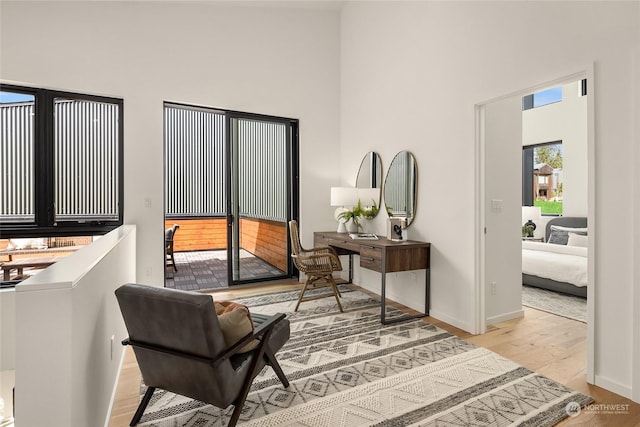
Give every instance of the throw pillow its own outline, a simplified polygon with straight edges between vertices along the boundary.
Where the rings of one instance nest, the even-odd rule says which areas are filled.
[[[235,304],[232,309],[225,311],[218,315],[218,321],[224,337],[225,343],[228,347],[232,346],[254,330],[254,328],[248,308],[239,304]],[[258,339],[254,339],[239,350],[239,353],[250,351],[256,348],[259,343]]]
[[[552,225],[550,228],[550,235],[547,242],[554,244],[567,245],[569,232],[585,236],[587,235],[587,228],[575,228],[567,227]]]
[[[583,235],[571,232],[568,232],[568,238],[567,245],[570,246],[584,247],[588,247],[588,237],[587,235]]]

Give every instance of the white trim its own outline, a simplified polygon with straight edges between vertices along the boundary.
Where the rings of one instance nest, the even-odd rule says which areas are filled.
[[[484,225],[486,223],[485,212],[485,130],[485,105],[475,105],[475,112],[476,141],[475,154],[476,181],[475,196],[476,217],[475,222],[475,261],[474,272],[476,279],[474,289],[474,298],[475,316],[473,316],[474,325],[471,331],[476,334],[484,334],[486,331],[486,311],[485,290],[486,286],[485,281],[485,249],[484,251],[486,237]]]
[[[112,392],[105,419],[104,427],[109,427],[112,412],[118,388],[119,382],[120,377],[121,379],[122,367],[124,362],[126,351],[126,347],[122,346],[121,356],[118,367],[114,385]],[[121,345],[114,343],[114,345]]]
[[[595,189],[596,175],[595,132],[595,103],[594,96],[595,92],[594,63],[585,66],[585,77],[587,81],[587,138],[588,162],[587,179],[588,183],[587,193],[588,207],[587,205],[589,234],[588,251],[588,271],[587,292],[590,297],[587,298],[587,317],[586,348],[587,352],[586,371],[586,381],[591,384],[595,384],[595,344],[596,340],[595,323],[596,316],[595,303],[595,293],[596,264],[595,260],[597,236],[596,217],[596,193]]]
[[[429,317],[439,320],[447,324],[466,331],[474,331],[474,325],[469,323],[461,322],[460,319],[452,317],[444,313],[430,308]]]
[[[600,387],[626,398],[631,398],[632,392],[631,388],[629,386],[621,384],[618,382],[605,377],[599,375],[595,375],[595,380],[593,384]]]
[[[632,364],[631,368],[632,388],[631,399],[635,402],[640,403],[640,310],[632,310]],[[635,286],[631,286],[633,307],[640,307],[640,263],[634,262],[633,279]],[[640,168],[634,168],[634,178],[633,182],[635,186],[634,209],[634,218],[638,218],[640,214]],[[636,165],[640,160],[640,121],[636,120],[634,130],[633,128],[635,142],[634,147]],[[640,257],[640,227],[634,223],[634,259],[638,260]],[[635,86],[635,100],[632,110],[637,114],[640,110],[640,80],[634,78]],[[640,71],[640,40],[638,46],[635,50],[632,71],[632,75],[637,76]]]
[[[499,323],[505,321],[512,320],[512,319],[524,317],[524,310],[523,309],[509,313],[506,313],[501,315],[492,317],[487,319],[487,324],[491,325]]]

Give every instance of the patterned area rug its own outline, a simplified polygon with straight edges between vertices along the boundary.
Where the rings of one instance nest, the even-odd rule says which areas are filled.
[[[586,298],[582,298],[577,296],[569,295],[529,286],[523,286],[522,293],[523,305],[540,310],[585,323],[587,320],[587,302]]]
[[[421,320],[412,320],[389,325],[380,325],[380,303],[358,291],[342,288],[344,313],[339,312],[335,303],[328,298],[305,303],[297,313],[292,312],[299,292],[284,292],[235,300],[248,305],[253,311],[267,314],[285,312],[291,323],[291,339],[276,356],[291,384],[286,390],[270,368],[266,368],[255,380],[238,424],[258,427],[279,426],[349,427],[364,426],[499,426],[516,425],[536,427],[553,425],[581,406],[591,403],[592,399],[483,348],[478,347]],[[225,427],[234,408],[219,409],[201,402],[157,389],[139,425],[150,426],[178,426]],[[400,310],[388,307],[388,317],[400,315]]]

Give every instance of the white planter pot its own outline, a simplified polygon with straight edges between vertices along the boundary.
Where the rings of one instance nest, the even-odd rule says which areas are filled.
[[[350,219],[345,225],[348,233],[356,233],[360,230],[359,229],[358,225],[354,223],[352,219]]]

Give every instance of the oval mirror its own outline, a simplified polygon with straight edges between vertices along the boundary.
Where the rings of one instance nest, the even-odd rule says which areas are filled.
[[[380,156],[378,153],[371,151],[366,154],[362,160],[357,174],[355,186],[358,190],[358,197],[367,218],[374,218],[379,211],[382,188],[382,164]]]
[[[384,191],[385,207],[389,217],[405,219],[407,227],[412,223],[415,216],[416,209],[417,173],[417,166],[413,154],[407,151],[402,151],[397,153],[390,165],[384,184]]]

